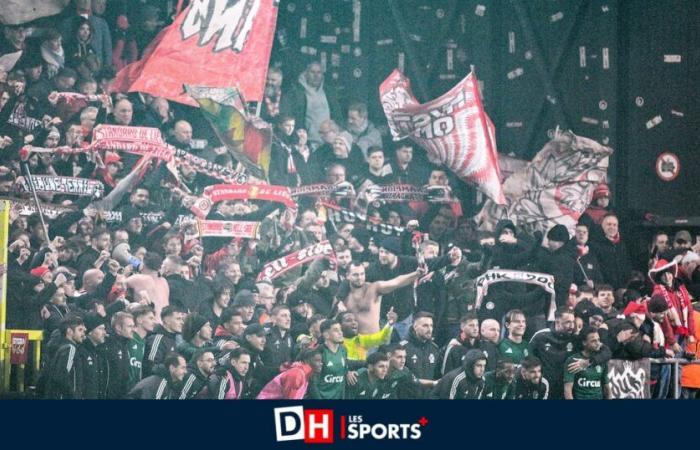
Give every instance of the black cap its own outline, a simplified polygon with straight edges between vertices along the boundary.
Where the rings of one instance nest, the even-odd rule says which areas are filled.
[[[265,328],[262,325],[255,323],[254,324],[248,325],[245,330],[244,332],[244,336],[252,335],[256,335],[262,337],[267,335]]]
[[[96,313],[88,313],[84,319],[84,323],[86,327],[86,332],[88,333],[102,325],[106,323],[106,319],[102,316]]]

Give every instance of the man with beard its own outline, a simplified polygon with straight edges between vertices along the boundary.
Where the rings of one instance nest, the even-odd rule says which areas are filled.
[[[462,317],[460,324],[460,334],[454,338],[442,349],[440,373],[443,375],[458,368],[462,367],[468,352],[473,349],[481,351],[487,362],[487,369],[493,369],[498,352],[497,348],[491,343],[480,338],[479,333],[479,324],[477,314],[472,312]]]
[[[515,385],[516,365],[510,360],[505,358],[501,358],[497,361],[495,371],[485,373],[485,383],[484,392],[481,398],[492,400],[510,400],[514,398],[515,394]]]
[[[395,283],[398,279],[413,271],[418,270],[422,272],[421,274],[414,273],[416,277],[422,277],[430,272],[436,272],[449,265],[453,267],[460,264],[462,256],[461,251],[454,246],[445,256],[425,260],[425,265],[420,264],[416,257],[402,256],[401,244],[398,238],[390,237],[383,240],[380,247],[378,262],[370,265],[367,270],[369,281],[377,283],[381,280],[390,280],[389,283]],[[412,314],[417,306],[416,291],[411,283],[412,279],[403,278],[401,284],[394,284],[394,288],[384,293],[381,303],[377,301],[376,322],[366,323],[368,317],[363,318],[358,313],[358,319],[360,323],[360,333],[370,333],[378,331],[378,322],[380,311],[383,316],[393,307],[398,316],[396,330],[401,338],[405,339],[412,321]],[[353,281],[353,277],[357,275],[356,263],[352,264],[348,276],[351,286],[351,293],[348,297],[348,310],[356,312],[350,305],[357,294],[357,283]],[[368,286],[374,283],[367,283]]]
[[[346,128],[353,138],[353,143],[360,148],[365,159],[368,159],[368,149],[371,147],[382,147],[382,139],[380,133],[373,123],[369,121],[368,117],[367,104],[360,102],[354,102],[348,107],[347,124]]]
[[[372,399],[374,400],[390,398],[391,394],[385,381],[387,376],[389,365],[389,359],[385,353],[375,352],[367,358],[367,368],[358,371],[357,381],[354,385],[348,386],[347,399],[364,400]]]
[[[498,321],[492,319],[488,319],[481,322],[480,332],[481,338],[495,345],[499,345],[500,335],[500,325]]]
[[[62,337],[62,341],[52,360],[42,374],[42,384],[45,388],[45,397],[49,399],[77,399],[82,398],[82,394],[84,372],[83,368],[79,366],[78,347],[85,339],[86,328],[82,318],[70,314],[61,321],[59,329]]]
[[[182,388],[177,398],[181,400],[212,398],[212,394],[208,389],[210,378],[213,374],[216,367],[216,361],[214,355],[211,351],[204,349],[198,349],[195,352],[188,367],[188,371],[183,380]]]
[[[277,119],[283,109],[285,109],[286,97],[286,95],[283,103],[282,96],[283,72],[277,67],[270,67],[268,70],[266,80],[263,100],[260,117],[268,123],[274,123]]]
[[[215,374],[210,379],[208,388],[213,398],[221,400],[236,400],[244,398],[248,399],[252,398],[250,391],[248,375],[250,370],[251,358],[249,351],[243,348],[237,348],[230,352],[227,363],[218,368]]]
[[[453,399],[459,399],[470,400],[481,399],[484,391],[484,376],[486,365],[486,358],[482,351],[473,349],[467,352],[462,366],[449,372],[439,380],[432,394],[434,398],[455,400]]]
[[[575,373],[585,369],[591,365],[601,365],[610,359],[611,353],[609,349],[603,346],[600,351],[592,354],[584,359],[577,359],[569,365],[565,365],[566,360],[576,352],[577,345],[575,332],[575,319],[574,312],[566,307],[560,307],[555,314],[555,330],[547,329],[537,331],[530,341],[530,353],[541,360],[543,375],[548,380],[550,387],[550,399],[562,399],[564,394],[563,387],[563,374],[565,370]]]
[[[162,310],[161,316],[162,324],[157,326],[152,334],[146,339],[145,352],[145,358],[143,362],[143,373],[145,377],[152,373],[155,366],[163,362],[167,354],[175,352],[177,339],[183,328],[186,313],[176,307],[168,306]]]
[[[539,358],[532,356],[528,356],[522,360],[520,372],[515,383],[515,389],[514,400],[545,400],[549,398],[549,383],[547,379],[542,376],[542,363]]]
[[[358,334],[359,325],[354,313],[350,312],[343,312],[338,315],[338,321],[340,322],[344,338],[344,345],[348,354],[348,360],[355,361],[364,361],[367,357],[368,352],[381,345],[389,343],[394,324],[396,320],[396,315],[391,309],[387,315],[387,324],[379,332],[371,334]]]
[[[425,268],[420,267],[413,272],[385,281],[365,282],[365,268],[363,264],[352,262],[348,275],[350,287],[350,292],[345,301],[347,310],[356,314],[359,325],[358,332],[362,334],[372,334],[380,331],[379,323],[382,295],[388,294],[404,286],[408,286],[415,280],[426,273]]]
[[[610,387],[607,376],[607,364],[603,363],[589,366],[585,369],[575,373],[565,370],[563,375],[564,377],[564,398],[568,400],[577,399],[606,399],[610,398]],[[582,342],[583,347],[582,351],[573,355],[566,360],[565,367],[580,359],[589,359],[595,354],[599,352],[602,345],[598,332],[595,328],[587,327],[580,332],[579,337]]]
[[[429,389],[436,385],[439,373],[438,364],[439,348],[433,339],[434,319],[431,313],[419,312],[414,317],[413,324],[406,341],[400,342],[406,349],[407,358],[406,363],[407,367],[416,375],[424,389],[418,392],[418,398],[424,398],[429,393]]]
[[[214,332],[214,343],[221,352],[231,350],[239,347],[245,328],[241,312],[232,307],[227,307],[222,313],[220,319],[220,323],[216,328]]]

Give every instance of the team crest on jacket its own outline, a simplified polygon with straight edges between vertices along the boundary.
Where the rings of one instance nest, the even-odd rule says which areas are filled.
[[[567,343],[566,347],[566,351],[568,352],[572,352],[573,350],[573,343],[569,342],[570,343]]]
[[[253,22],[260,7],[261,0],[241,0],[234,2],[227,0],[194,0],[181,26],[181,31],[183,40],[199,34],[198,46],[202,47],[210,43],[217,36],[213,51],[217,52],[229,49],[235,52],[243,51],[253,26]]]

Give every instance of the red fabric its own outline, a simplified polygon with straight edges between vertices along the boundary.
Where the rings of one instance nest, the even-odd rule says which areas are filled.
[[[173,24],[164,29],[145,50],[143,58],[119,71],[113,86],[114,92],[142,92],[193,106],[198,104],[183,92],[183,84],[213,87],[228,87],[237,85],[248,101],[262,101],[267,69],[273,42],[277,15],[276,0],[244,0],[230,5],[217,17],[211,17],[213,12],[206,8],[209,2],[194,2],[175,18]],[[246,35],[247,25],[252,25]]]
[[[673,332],[677,335],[684,336],[695,335],[695,330],[694,321],[690,320],[693,311],[689,294],[684,285],[681,284],[678,290],[672,291],[667,288],[664,285],[658,284],[654,286],[653,295],[662,295],[666,300],[670,308],[674,308],[680,318],[681,324],[672,324]]]
[[[606,214],[610,212],[608,209],[593,205],[592,205],[583,213],[589,215],[594,222],[599,225],[601,224],[603,219]]]

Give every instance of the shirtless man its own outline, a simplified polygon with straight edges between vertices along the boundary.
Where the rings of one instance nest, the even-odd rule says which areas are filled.
[[[159,275],[158,271],[161,267],[162,261],[162,257],[156,253],[148,252],[144,259],[142,272],[131,276],[126,280],[126,284],[133,292],[133,298],[135,302],[140,302],[145,299],[149,299],[152,302],[157,322],[160,322],[160,313],[163,308],[169,305],[169,286],[166,280]]]
[[[413,272],[399,276],[390,280],[367,283],[365,279],[365,266],[359,262],[353,262],[349,267],[347,276],[350,286],[350,292],[345,302],[347,311],[354,313],[359,325],[358,334],[371,334],[380,331],[379,321],[382,295],[387,294],[395,290],[408,285],[426,273],[426,269],[422,267]]]

